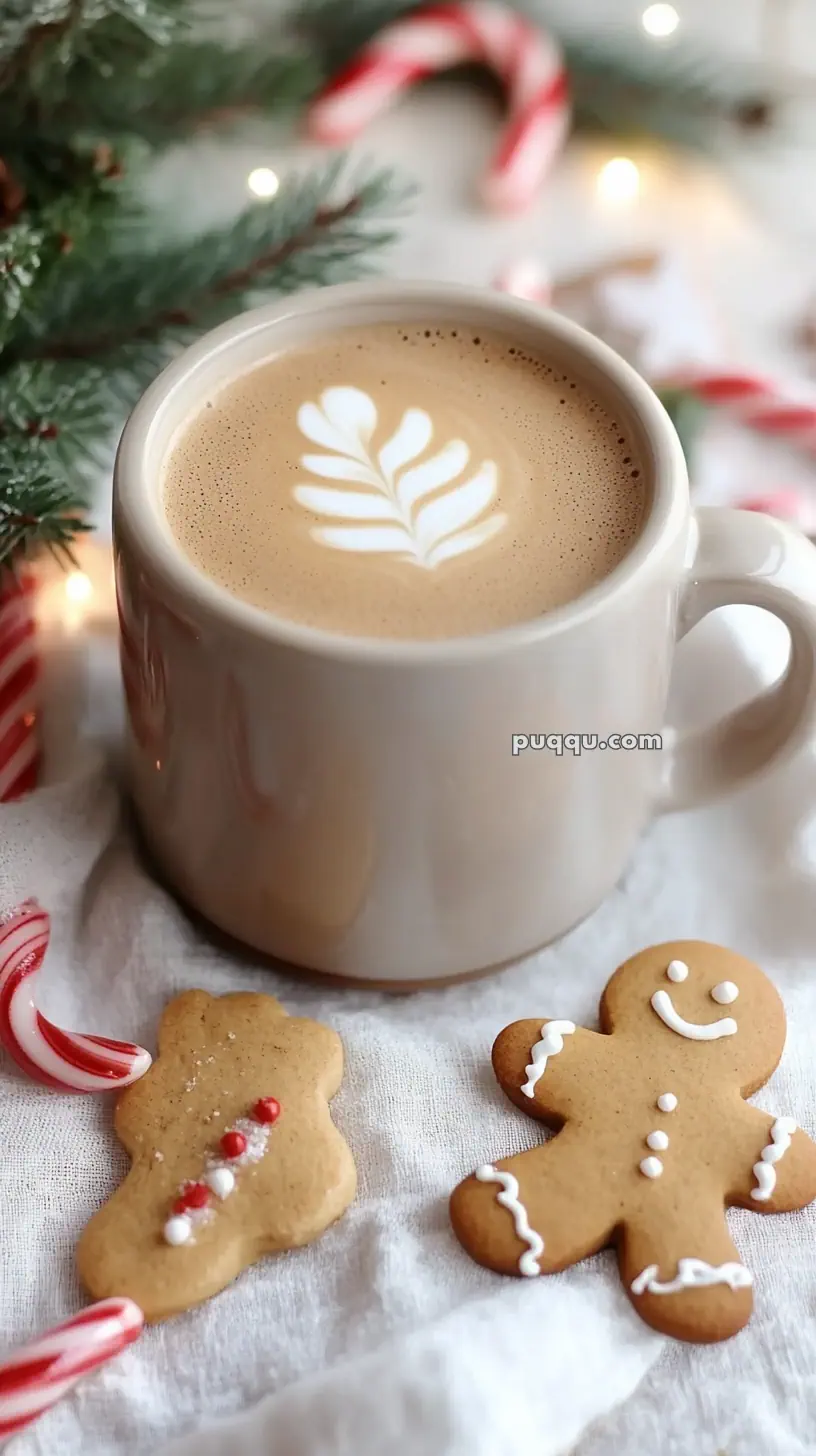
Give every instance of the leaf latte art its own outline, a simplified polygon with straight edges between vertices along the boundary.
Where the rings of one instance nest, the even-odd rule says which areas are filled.
[[[462,440],[453,438],[433,453],[429,453],[434,431],[431,416],[421,408],[407,408],[396,431],[378,449],[371,443],[379,420],[376,405],[368,393],[351,386],[334,386],[323,391],[318,403],[304,403],[298,411],[298,425],[303,435],[329,453],[304,453],[299,463],[310,475],[328,483],[298,483],[293,494],[300,505],[327,523],[311,526],[310,535],[320,545],[347,552],[391,555],[426,570],[434,570],[448,560],[481,547],[505,527],[507,516],[490,508],[497,494],[498,470],[494,460],[484,460],[471,473],[470,447]]]

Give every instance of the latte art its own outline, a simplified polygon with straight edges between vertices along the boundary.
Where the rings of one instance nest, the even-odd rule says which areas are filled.
[[[312,526],[309,534],[321,545],[348,552],[390,554],[426,570],[434,570],[444,562],[482,546],[506,525],[507,516],[498,510],[486,515],[497,494],[498,467],[492,459],[483,460],[473,474],[466,474],[472,454],[465,440],[452,439],[435,453],[427,454],[434,435],[433,421],[425,409],[407,408],[395,432],[378,449],[373,442],[379,421],[375,402],[366,392],[348,385],[324,390],[319,402],[301,405],[297,417],[299,428],[308,439],[333,453],[302,455],[300,464],[313,475],[336,483],[330,486],[300,484],[293,489],[296,500],[314,514],[354,523]]]
[[[635,441],[599,392],[560,365],[496,331],[429,322],[377,323],[328,333],[266,359],[210,396],[178,433],[164,462],[162,496],[168,525],[179,547],[196,567],[221,588],[272,615],[312,628],[361,637],[425,640],[471,636],[528,621],[579,596],[617,567],[639,534],[650,500],[647,472]]]

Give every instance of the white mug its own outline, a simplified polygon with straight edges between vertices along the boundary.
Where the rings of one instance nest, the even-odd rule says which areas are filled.
[[[379,282],[337,286],[245,313],[194,344],[150,386],[125,427],[115,469],[114,529],[123,668],[129,712],[129,777],[137,815],[159,867],[182,899],[230,935],[290,963],[341,978],[399,988],[447,981],[503,965],[555,939],[593,910],[617,882],[642,828],[657,811],[703,800],[751,776],[791,750],[813,728],[816,639],[816,550],[802,535],[763,515],[716,509],[690,510],[686,464],[672,424],[650,387],[609,348],[563,317],[504,295],[441,283]],[[198,570],[175,543],[161,507],[160,470],[175,431],[219,385],[272,354],[344,326],[427,318],[497,329],[558,362],[609,400],[648,464],[653,500],[643,531],[619,566],[580,598],[535,619],[481,636],[430,642],[357,639],[299,625],[237,599]],[[664,723],[674,645],[704,614],[731,602],[763,606],[786,622],[793,644],[783,682],[748,707],[704,732],[678,737]]]

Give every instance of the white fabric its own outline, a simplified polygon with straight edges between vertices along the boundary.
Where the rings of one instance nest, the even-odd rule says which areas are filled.
[[[789,1010],[789,1038],[782,1065],[758,1100],[815,1133],[816,1078],[809,1031],[816,1016],[816,985],[809,960],[816,930],[815,868],[808,856],[815,767],[810,757],[714,809],[655,823],[618,888],[594,916],[560,943],[524,965],[481,983],[408,997],[319,989],[212,948],[141,865],[99,745],[116,728],[114,665],[107,650],[95,649],[94,710],[69,782],[0,812],[0,910],[34,893],[54,914],[53,938],[43,977],[42,1007],[65,1026],[134,1038],[153,1048],[157,1018],[167,999],[185,987],[263,989],[280,995],[289,1009],[331,1021],[344,1038],[348,1068],[334,1111],[355,1152],[360,1174],[359,1198],[340,1224],[311,1248],[260,1264],[210,1304],[147,1333],[131,1351],[88,1380],[12,1444],[12,1456],[140,1456],[209,1456],[273,1451],[284,1456],[591,1456],[623,1451],[651,1456],[699,1456],[699,1451],[796,1456],[816,1427],[816,1336],[812,1316],[816,1278],[816,1211],[774,1218],[732,1214],[737,1242],[756,1279],[757,1312],[749,1330],[719,1349],[671,1346],[640,1323],[621,1291],[613,1258],[605,1253],[560,1276],[522,1282],[500,1278],[474,1265],[451,1236],[445,1201],[456,1181],[480,1163],[536,1143],[537,1127],[502,1096],[490,1072],[489,1049],[497,1030],[520,1015],[555,1015],[593,1024],[600,989],[620,958],[657,939],[695,935],[728,943],[759,960],[777,982]],[[66,1097],[32,1086],[0,1055],[2,1262],[0,1353],[82,1306],[72,1252],[81,1226],[126,1170],[106,1097]],[[737,612],[731,622],[754,647],[754,665],[723,622],[711,619],[683,647],[675,710],[735,702],[779,651],[778,634],[756,612]]]

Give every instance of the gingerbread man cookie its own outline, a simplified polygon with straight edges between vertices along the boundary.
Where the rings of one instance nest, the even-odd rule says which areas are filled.
[[[159,1055],[149,1072],[118,1099],[114,1126],[133,1163],[123,1184],[86,1227],[78,1248],[79,1276],[92,1297],[127,1296],[139,1305],[149,1322],[157,1322],[210,1298],[264,1254],[296,1248],[314,1240],[346,1210],[356,1191],[356,1173],[349,1148],[331,1120],[328,1102],[341,1083],[344,1056],[338,1035],[318,1022],[290,1017],[272,996],[242,992],[217,997],[195,990],[180,995],[166,1009],[159,1029]]]
[[[535,1149],[481,1167],[453,1191],[450,1216],[458,1239],[476,1261],[501,1273],[529,1276],[560,1271],[607,1245],[616,1245],[623,1284],[637,1312],[654,1328],[679,1339],[708,1342],[729,1338],[746,1324],[752,1311],[752,1277],[731,1242],[723,1212],[728,1205],[773,1214],[802,1208],[816,1197],[816,1144],[787,1117],[774,1117],[744,1102],[767,1081],[783,1055],[786,1017],[777,991],[757,966],[727,949],[692,940],[651,947],[622,964],[608,983],[601,1000],[599,1033],[565,1020],[515,1022],[498,1035],[491,1058],[501,1088],[518,1107],[552,1127],[558,1135]]]

